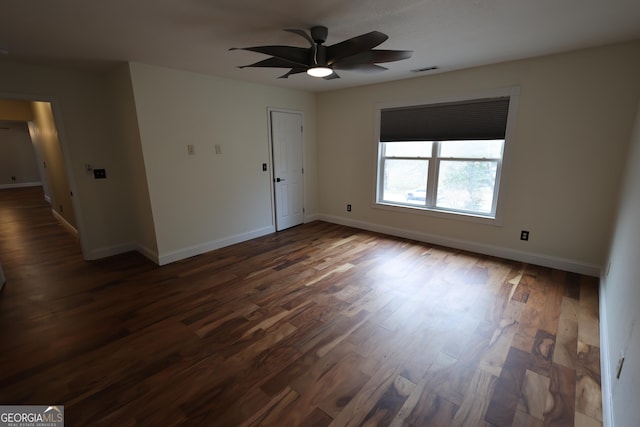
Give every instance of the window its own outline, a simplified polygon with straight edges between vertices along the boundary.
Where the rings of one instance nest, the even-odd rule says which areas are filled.
[[[376,203],[382,205],[470,215],[476,217],[495,218],[504,149],[509,97],[501,97],[459,102],[384,109],[380,109],[380,137],[378,147],[378,163]]]

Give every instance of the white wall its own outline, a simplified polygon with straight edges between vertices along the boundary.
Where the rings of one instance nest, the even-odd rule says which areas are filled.
[[[77,232],[77,224],[68,180],[66,174],[66,167],[61,150],[58,131],[53,115],[51,104],[47,102],[32,102],[34,118],[30,125],[32,130],[31,136],[35,145],[39,147],[45,167],[43,171],[48,190],[47,195],[53,211],[73,230]]]
[[[640,105],[639,103],[634,135],[629,153],[619,210],[608,261],[610,268],[607,276],[606,268],[601,281],[601,324],[603,340],[601,345],[606,355],[602,373],[603,385],[603,399],[610,399],[614,424],[619,427],[640,425],[640,406],[638,406],[638,396],[640,392],[640,310],[640,265],[639,261],[640,247]],[[626,355],[621,378],[616,381],[616,368],[621,351]]]
[[[126,250],[130,241],[128,220],[132,215],[127,201],[128,183],[121,171],[125,169],[119,144],[114,142],[112,112],[106,75],[93,71],[53,66],[31,65],[2,61],[0,65],[0,97],[51,101],[68,172],[69,183],[74,194],[74,201],[81,208],[75,212],[85,257],[90,260]],[[85,174],[84,167],[86,163],[105,168],[107,172],[107,180],[94,180],[92,175]]]
[[[318,122],[319,210],[321,217],[333,221],[565,269],[597,275],[604,259],[614,214],[623,163],[633,124],[635,107],[640,95],[640,43],[636,42],[410,79],[383,84],[318,94]],[[514,138],[505,154],[509,159],[504,168],[503,223],[499,226],[373,209],[376,145],[374,125],[376,103],[420,102],[475,94],[518,85],[521,91]],[[531,231],[529,242],[518,240],[522,229]],[[347,203],[352,203],[353,211],[349,214],[344,210]]]
[[[154,261],[157,261],[157,245],[146,173],[144,163],[133,90],[128,63],[123,63],[115,68],[109,75],[110,91],[114,114],[113,127],[116,136],[115,140],[119,145],[123,157],[122,172],[128,185],[129,191],[126,195],[126,202],[131,209],[131,216],[128,221],[128,232],[133,246],[139,251]]]
[[[262,163],[270,163],[267,108],[272,107],[304,111],[305,121],[304,144],[305,166],[305,207],[307,213],[315,212],[315,162],[315,95],[305,92],[247,83],[164,68],[132,63],[130,69],[147,180],[157,241],[158,261],[162,264],[273,231],[274,223],[272,213],[271,172],[262,172]],[[195,145],[195,155],[188,156],[187,144]],[[223,154],[215,155],[215,144],[220,144]]]
[[[41,181],[38,168],[35,151],[25,122],[0,122],[0,188],[28,184],[37,184]]]

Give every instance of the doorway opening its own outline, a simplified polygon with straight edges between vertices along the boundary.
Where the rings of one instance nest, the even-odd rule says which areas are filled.
[[[60,224],[77,237],[80,237],[77,215],[78,209],[73,197],[74,193],[69,175],[68,165],[55,116],[55,108],[52,101],[14,98],[0,98],[0,131],[0,158],[6,159],[0,166],[0,189],[14,189],[25,187],[41,186],[44,198],[51,207],[51,212]]]

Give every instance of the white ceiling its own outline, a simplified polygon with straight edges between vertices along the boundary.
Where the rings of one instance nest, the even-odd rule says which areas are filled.
[[[116,61],[133,61],[231,78],[312,91],[321,91],[418,76],[410,70],[433,66],[439,67],[439,72],[629,40],[640,39],[640,0],[272,0],[0,0],[0,47],[8,50],[9,54],[0,54],[0,61],[69,62],[75,64],[101,64]],[[373,74],[341,71],[341,79],[328,81],[301,74],[286,79],[276,79],[287,70],[263,68],[236,68],[268,57],[257,53],[227,50],[231,48],[270,44],[308,46],[301,37],[281,30],[285,28],[307,29],[315,24],[329,27],[328,45],[374,30],[388,34],[390,39],[378,47],[382,49],[414,50],[412,59],[388,64],[389,71]]]

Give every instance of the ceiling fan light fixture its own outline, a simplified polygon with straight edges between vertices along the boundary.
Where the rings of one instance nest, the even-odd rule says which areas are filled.
[[[316,66],[308,69],[307,74],[311,76],[320,78],[330,76],[333,72],[332,68],[320,66]]]

